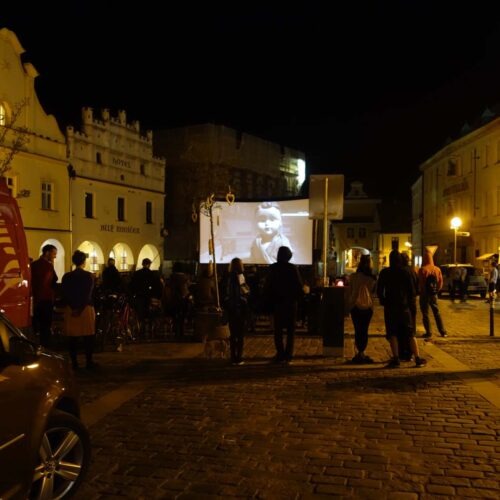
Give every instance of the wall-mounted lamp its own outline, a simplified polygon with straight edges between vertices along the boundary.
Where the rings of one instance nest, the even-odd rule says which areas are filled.
[[[30,196],[31,192],[30,190],[24,189],[19,191],[18,192],[16,198],[26,198]]]

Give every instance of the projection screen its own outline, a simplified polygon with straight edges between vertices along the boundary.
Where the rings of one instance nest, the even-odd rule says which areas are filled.
[[[293,253],[292,263],[303,265],[312,265],[312,221],[308,217],[309,199],[296,199],[294,200],[258,202],[236,202],[230,206],[222,201],[217,203],[220,208],[214,210],[214,234],[216,258],[217,263],[228,263],[235,257],[241,258],[245,264],[269,264],[275,262],[277,251],[280,246],[289,246]],[[213,260],[213,256],[209,254],[210,222],[207,216],[200,214],[200,263],[207,263]]]

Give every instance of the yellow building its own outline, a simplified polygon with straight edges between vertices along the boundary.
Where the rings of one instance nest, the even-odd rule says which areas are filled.
[[[438,247],[435,256],[439,264],[453,262],[455,258],[455,230],[451,228],[451,219],[458,216],[463,224],[457,229],[456,250],[457,262],[479,264],[476,259],[485,254],[499,253],[500,245],[500,119],[489,110],[485,110],[479,122],[472,129],[465,125],[462,130],[461,137],[451,142],[422,164],[420,168],[422,175],[423,222],[422,231],[423,246],[434,245]]]
[[[67,167],[65,138],[60,130],[54,117],[45,113],[39,101],[34,88],[35,78],[39,75],[32,64],[20,61],[24,50],[15,34],[3,27],[0,31],[0,137],[3,137],[3,152],[12,147],[12,141],[19,133],[15,130],[23,126],[27,131],[27,143],[17,152],[4,175],[19,204],[26,232],[30,257],[36,259],[40,255],[42,246],[48,243],[54,244],[58,249],[58,256],[55,263],[56,271],[60,279],[69,266],[71,253],[70,225],[69,180]],[[21,110],[16,118],[16,109]]]
[[[165,166],[165,160],[152,156],[152,132],[148,131],[146,136],[141,135],[138,120],[128,124],[125,111],[119,111],[117,117],[112,117],[107,109],[102,111],[100,119],[96,119],[91,108],[82,108],[82,128],[80,132],[71,127],[67,127],[67,141],[71,191],[73,248],[82,250],[89,255],[87,266],[90,271],[99,272],[109,257],[115,258],[117,268],[121,271],[131,271],[136,267],[140,268],[142,259],[147,257],[153,261],[151,269],[160,269],[162,261]]]

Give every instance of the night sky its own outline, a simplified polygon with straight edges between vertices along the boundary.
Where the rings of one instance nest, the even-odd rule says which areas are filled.
[[[474,122],[486,107],[500,103],[500,9],[497,2],[459,2],[437,1],[358,1],[339,8],[340,2],[298,2],[296,6],[270,7],[258,2],[207,3],[183,2],[183,7],[171,6],[179,2],[141,1],[133,8],[124,8],[124,2],[89,1],[37,2],[42,6],[17,5],[17,13],[0,9],[0,26],[15,31],[25,49],[25,60],[32,62],[40,73],[36,87],[45,110],[57,116],[61,126],[71,123],[78,126],[81,106],[127,110],[129,120],[139,119],[142,127],[152,129],[207,122],[225,124],[306,152],[310,173],[345,173],[347,180],[364,180],[369,195],[408,199],[410,186],[418,176],[418,165],[442,147],[448,137],[456,137],[464,122]]]

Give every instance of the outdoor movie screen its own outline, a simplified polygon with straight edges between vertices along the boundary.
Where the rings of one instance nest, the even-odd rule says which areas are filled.
[[[222,201],[218,203],[221,209],[214,209],[214,233],[216,257],[216,263],[229,263],[235,257],[241,258],[245,264],[269,264],[275,262],[278,249],[282,246],[287,246],[293,251],[292,263],[303,265],[312,265],[312,221],[308,217],[309,199],[295,199],[295,200],[258,202],[239,202],[229,205]],[[208,244],[210,237],[210,218],[200,213],[200,263],[208,263],[213,260],[213,256],[209,254]]]

